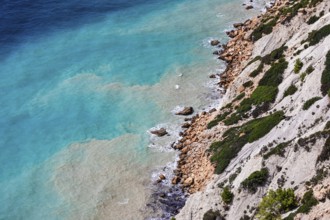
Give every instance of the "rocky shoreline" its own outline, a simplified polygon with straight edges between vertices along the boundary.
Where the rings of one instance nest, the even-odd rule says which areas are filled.
[[[174,172],[175,176],[172,181],[172,184],[180,184],[187,192],[192,193],[202,190],[212,177],[214,171],[214,167],[210,161],[210,155],[207,150],[211,143],[220,138],[221,132],[215,134],[205,130],[208,123],[214,116],[217,110],[212,108],[210,111],[198,114],[191,118],[185,118],[190,121],[189,128],[184,131],[180,140],[172,147],[175,149],[180,151],[180,159],[177,168]],[[277,12],[273,7],[279,7],[282,3],[282,1],[277,1],[272,7],[268,8],[266,13],[255,18],[249,19],[242,23],[237,23],[233,24],[234,29],[225,33],[231,38],[228,43],[221,46],[223,49],[216,53],[219,59],[224,60],[227,65],[225,70],[220,76],[220,80],[218,84],[222,91],[226,91],[230,83],[234,80],[236,76],[240,74],[245,67],[246,63],[250,58],[252,54],[253,45],[253,41],[251,38],[251,33],[260,23],[264,16],[270,16]],[[238,93],[244,90],[244,87],[238,89]],[[219,44],[213,44],[213,46],[217,46]]]
[[[161,209],[163,213],[161,219],[167,219],[178,214],[180,210],[185,204],[185,202],[189,195],[197,192],[203,190],[214,174],[214,166],[210,161],[210,154],[207,150],[211,143],[221,136],[221,131],[215,134],[205,130],[208,123],[214,116],[217,110],[214,108],[210,110],[198,113],[191,117],[186,117],[183,124],[181,126],[184,131],[180,133],[181,138],[177,142],[172,144],[172,148],[179,151],[179,158],[176,169],[173,170],[174,176],[170,181],[170,185],[161,183],[166,178],[162,173],[155,184],[156,188],[152,194],[151,201],[147,206],[154,210]],[[248,20],[242,23],[237,23],[233,24],[234,29],[225,33],[232,39],[225,44],[220,45],[220,41],[216,40],[211,40],[210,45],[220,49],[213,52],[218,58],[226,62],[226,69],[220,75],[218,85],[221,92],[218,96],[222,96],[230,84],[240,72],[244,69],[246,61],[252,56],[253,42],[250,36],[252,32],[260,22],[263,16],[259,16]],[[181,112],[177,112],[176,115],[186,116],[191,114],[195,111],[190,107],[185,107]],[[162,128],[151,132],[160,137],[168,133]],[[265,14],[274,13],[271,6]],[[209,78],[217,78],[214,74]],[[278,2],[272,6],[282,4]]]
[[[176,215],[177,219],[236,219],[255,219],[260,201],[270,189],[295,187],[297,199],[303,207],[302,194],[311,186],[304,183],[317,178],[322,169],[317,161],[321,154],[322,144],[330,142],[326,122],[330,120],[328,98],[321,84],[321,78],[325,52],[329,50],[330,30],[330,13],[320,19],[329,9],[328,3],[321,0],[294,1],[284,0],[277,0],[266,12],[254,18],[232,25],[236,28],[226,33],[231,39],[227,44],[219,46],[220,42],[216,40],[210,42],[212,46],[219,48],[213,54],[227,63],[226,69],[220,76],[219,86],[223,92],[222,109],[212,109],[208,112],[204,111],[189,118],[185,118],[185,122],[181,127],[185,129],[180,138],[172,147],[180,152],[177,167],[174,171],[174,176],[169,180],[172,184],[169,189],[182,189],[172,197],[171,190],[164,194],[156,194],[160,197],[166,197],[163,210],[170,210],[171,203],[176,208],[171,210],[165,219]],[[274,123],[267,132],[260,130],[251,142],[246,138],[251,134],[238,130],[263,119],[272,120]],[[267,172],[265,182],[252,192],[244,189],[244,182],[256,173],[263,171]],[[306,134],[316,135],[321,133],[325,136],[318,136],[317,147],[311,151],[309,147],[306,152],[297,150],[297,145],[307,144],[299,138]],[[309,163],[302,176],[295,176],[299,167],[306,167],[304,157],[310,158],[315,162]],[[312,47],[304,42],[318,32],[318,41]],[[306,114],[308,107],[318,100],[322,100],[310,113]],[[282,149],[292,144],[295,148],[285,156],[286,151]],[[231,125],[235,126],[229,139],[223,135],[230,130]],[[279,154],[277,158],[268,163],[268,155]],[[320,187],[314,187],[314,195],[319,198]],[[301,75],[297,75],[303,66],[303,61],[307,65]],[[330,194],[327,190],[322,191],[323,204],[326,193]],[[325,178],[324,183],[329,179],[325,173],[318,183]],[[211,158],[215,153],[218,157],[212,163]],[[306,82],[305,78],[312,73],[313,77]],[[222,147],[227,147],[225,154],[221,155]],[[263,155],[268,149],[272,149],[267,155]],[[293,215],[302,216],[298,211]],[[212,74],[209,78],[219,78]],[[210,146],[217,147],[215,152]],[[270,120],[264,126],[269,127]],[[284,170],[282,162],[287,164]],[[159,185],[163,181],[160,175]],[[310,128],[313,128],[314,133],[310,133]],[[323,209],[321,205],[315,209]],[[321,165],[327,167],[327,162]],[[281,161],[287,157],[291,159]]]

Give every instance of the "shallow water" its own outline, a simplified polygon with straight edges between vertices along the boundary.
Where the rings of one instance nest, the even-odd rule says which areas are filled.
[[[16,1],[6,1],[1,5],[0,14],[3,18],[0,24],[0,66],[0,101],[1,105],[0,116],[0,163],[0,219],[143,219],[146,211],[145,204],[150,192],[152,173],[174,159],[175,153],[168,150],[168,146],[178,137],[178,124],[182,118],[171,113],[175,107],[189,105],[198,110],[204,108],[217,101],[213,98],[210,86],[215,84],[207,77],[212,73],[222,72],[223,64],[210,54],[214,48],[209,47],[209,40],[215,37],[225,42],[224,30],[230,29],[233,22],[242,21],[257,11],[244,11],[240,1],[218,0],[181,0],[153,1],[149,0],[83,1],[70,0],[65,2],[20,0]],[[170,136],[160,139],[149,136],[148,129],[160,125],[168,128]]]

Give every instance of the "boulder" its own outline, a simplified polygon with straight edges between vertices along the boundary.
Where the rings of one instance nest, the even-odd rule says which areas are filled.
[[[160,180],[165,180],[166,178],[164,174],[160,174],[159,177]]]
[[[178,176],[174,176],[172,180],[172,184],[174,184],[174,185],[179,183],[180,182],[180,178]]]
[[[255,8],[251,5],[248,5],[248,7],[247,5],[245,9],[248,10]]]
[[[232,25],[236,28],[240,28],[239,27],[243,26],[243,23],[235,23]]]
[[[188,178],[184,180],[183,184],[186,188],[187,187],[193,184],[194,182],[194,178],[190,177],[188,177]]]
[[[184,109],[183,110],[176,113],[176,115],[191,115],[194,111],[192,107],[184,107]]]
[[[184,128],[188,128],[192,125],[191,124],[186,122],[187,123],[185,123],[180,127]]]
[[[185,148],[181,149],[181,153],[184,154],[186,154],[189,150],[189,148],[187,147],[183,147]]]
[[[160,128],[162,129],[150,131],[150,133],[151,133],[158,136],[159,137],[161,137],[167,135],[168,133],[165,128]]]
[[[219,40],[218,40],[211,40],[210,44],[212,45],[210,46],[216,46],[221,43],[220,42]]]

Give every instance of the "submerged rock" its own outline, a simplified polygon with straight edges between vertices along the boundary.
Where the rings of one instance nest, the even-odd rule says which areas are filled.
[[[192,125],[191,124],[187,122],[185,123],[180,127],[184,128],[188,128]]]
[[[183,110],[176,113],[176,115],[191,115],[194,111],[192,107],[184,107],[184,109]]]
[[[161,137],[167,135],[168,133],[165,128],[160,128],[162,129],[150,131],[150,133],[151,133],[158,136],[159,137]]]
[[[210,46],[216,46],[221,43],[220,42],[219,40],[218,40],[211,40],[210,44],[212,45]]]
[[[235,23],[232,25],[236,28],[238,28],[244,25],[243,23]]]

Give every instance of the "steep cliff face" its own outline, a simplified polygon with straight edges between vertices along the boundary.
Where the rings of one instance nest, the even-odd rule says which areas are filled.
[[[246,31],[245,39],[252,39],[249,44],[252,48],[251,55],[240,62],[239,73],[227,86],[227,90],[219,110],[199,117],[188,131],[194,134],[187,145],[190,150],[183,153],[190,159],[184,163],[186,179],[190,177],[189,168],[193,179],[199,180],[192,187],[194,193],[188,199],[185,206],[175,218],[179,220],[220,219],[238,220],[243,219],[330,219],[330,93],[330,23],[330,2],[325,0],[321,1],[304,1],[277,1],[276,5],[262,16],[249,22],[255,23],[254,28]],[[271,189],[275,196],[271,197]]]

